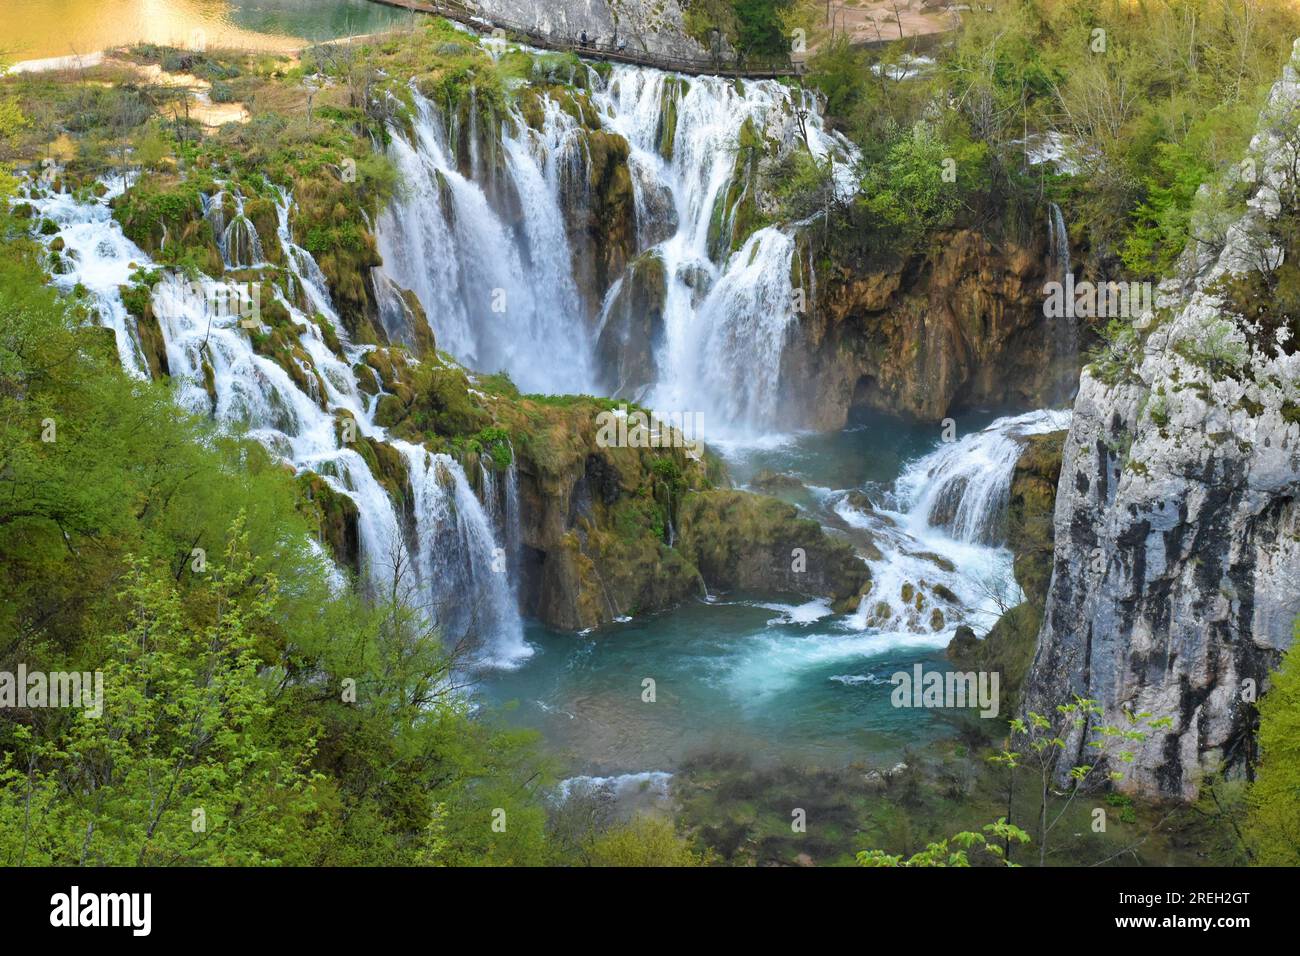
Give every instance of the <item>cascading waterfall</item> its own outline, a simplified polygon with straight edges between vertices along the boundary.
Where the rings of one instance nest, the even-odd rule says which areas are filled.
[[[1003,547],[1006,512],[1014,469],[1028,436],[1069,428],[1070,411],[1043,410],[997,420],[983,430],[944,444],[905,467],[878,508],[865,512],[853,507],[847,497],[839,500],[835,511],[853,528],[866,530],[881,556],[872,561],[873,588],[852,620],[852,628],[891,631],[913,635],[935,633],[936,643],[946,643],[958,622],[985,629],[994,623],[1002,607],[1019,603],[1019,590],[1013,579],[1011,553]],[[936,627],[935,609],[943,615],[942,626]]]
[[[254,268],[265,264],[264,254],[256,228],[244,213],[244,197],[238,191],[229,196],[223,188],[210,196],[203,197],[204,213],[211,226],[225,269]],[[224,205],[228,197],[234,204],[234,214],[227,223]]]
[[[292,240],[289,224],[290,198],[281,196],[278,234],[289,269],[285,288],[267,283],[262,290],[282,306],[300,331],[298,343],[311,359],[315,374],[303,376],[311,384],[305,392],[282,366],[254,350],[243,312],[229,308],[233,286],[210,276],[189,279],[169,272],[152,288],[152,305],[165,345],[168,367],[178,403],[187,410],[239,428],[297,469],[313,471],[356,504],[365,580],[377,592],[390,582],[397,563],[416,567],[420,589],[450,642],[474,637],[481,646],[478,662],[502,666],[527,656],[515,595],[498,567],[500,554],[492,524],[458,463],[444,455],[430,456],[421,447],[393,442],[411,464],[410,482],[417,505],[414,550],[390,495],[373,474],[361,455],[341,439],[334,411],[350,412],[361,437],[383,441],[386,433],[370,419],[375,400],[360,392],[351,367],[367,350],[349,343],[319,268],[309,254]],[[57,225],[65,246],[54,283],[65,290],[81,283],[90,293],[102,324],[113,330],[123,365],[140,378],[148,375],[133,318],[126,311],[118,288],[131,282],[135,270],[155,268],[149,256],[124,236],[107,203],[122,191],[110,189],[101,201],[79,201],[68,194],[30,190],[25,199]],[[228,223],[217,209],[224,201],[214,195],[205,210],[217,237],[235,238],[230,229],[242,219],[243,197],[230,197],[238,216]],[[231,268],[261,261],[260,244],[237,239],[222,252]],[[344,355],[333,353],[309,312],[333,326]]]
[[[627,385],[620,369],[600,368],[590,343],[600,341],[612,315],[627,311],[621,297],[637,284],[612,275],[606,288],[580,288],[565,221],[588,211],[587,132],[554,98],[543,92],[540,129],[533,129],[513,107],[500,125],[503,162],[489,164],[503,185],[467,180],[455,162],[456,113],[449,120],[416,91],[410,131],[394,125],[390,152],[408,187],[378,222],[379,247],[389,276],[418,295],[441,347],[482,372],[506,370],[524,391],[581,392],[600,382],[664,411],[699,411],[716,434],[770,427],[777,411],[782,354],[797,318],[791,272],[797,224],[761,228],[732,251],[728,226],[742,200],[729,197],[744,125],[791,148],[805,148],[797,113],[805,113],[806,145],[820,161],[832,159],[836,181],[845,193],[856,189],[849,163],[854,153],[847,141],[825,129],[810,96],[772,81],[736,82],[718,77],[681,78],[652,69],[615,65],[606,78],[589,69],[587,84],[602,127],[627,139],[638,255],[652,252],[662,264],[662,315],[640,353],[649,356],[648,389]],[[561,362],[537,362],[541,354],[563,356]],[[479,134],[470,129],[470,148],[477,151]],[[477,152],[470,168],[485,168]]]
[[[1049,350],[1065,380],[1055,397],[1063,400],[1069,398],[1075,384],[1079,334],[1078,325],[1071,302],[1067,302],[1059,317],[1047,323],[1047,333],[1050,337]],[[1068,289],[1067,281],[1072,275],[1069,235],[1062,211],[1057,204],[1052,203],[1049,208],[1048,231],[1048,243],[1056,273],[1055,280],[1060,282]]]
[[[741,248],[728,256],[710,249],[710,228],[734,176],[741,132],[746,123],[787,144],[799,134],[795,109],[807,109],[808,146],[819,160],[853,155],[847,143],[825,131],[811,101],[795,101],[796,93],[773,81],[747,82],[741,92],[733,81],[716,77],[693,77],[688,81],[653,70],[615,66],[607,83],[593,95],[609,126],[629,141],[638,219],[658,227],[671,221],[676,228],[654,247],[665,271],[664,338],[655,384],[646,402],[659,409],[700,411],[713,434],[771,426],[776,414],[782,353],[795,316],[790,264],[795,247],[792,227],[766,227],[749,236]],[[662,156],[666,102],[676,119],[667,160]],[[838,162],[835,171],[842,189],[854,189],[846,163]],[[671,216],[662,211],[664,195],[672,199]],[[740,200],[721,214],[729,223]]]
[[[958,541],[992,545],[1003,541],[1003,523],[1014,467],[1023,449],[1022,437],[1067,429],[1071,412],[1062,410],[1041,410],[998,420],[983,430],[943,444],[933,452],[906,467],[896,482],[896,492],[907,512],[923,517],[927,524],[944,529]]]
[[[489,372],[505,370],[524,391],[591,391],[590,356],[559,197],[565,124],[574,121],[557,110],[547,110],[548,131],[535,138],[517,115],[512,125],[519,135],[503,137],[506,171],[520,206],[520,229],[512,228],[493,207],[482,186],[458,172],[439,113],[423,95],[415,91],[414,141],[395,129],[390,154],[404,177],[405,194],[384,212],[377,226],[384,271],[403,287],[414,290],[430,319],[439,345],[472,367]],[[564,355],[564,362],[537,362],[539,354]]]
[[[495,637],[488,663],[503,667],[517,662],[533,653],[524,640],[516,596],[511,588],[506,549],[498,547],[491,520],[475,495],[459,462],[444,454],[431,454],[421,446],[394,440],[393,445],[406,457],[413,497],[417,537],[422,545],[417,566],[423,584],[422,593],[429,600],[431,616],[450,634],[492,633]]]

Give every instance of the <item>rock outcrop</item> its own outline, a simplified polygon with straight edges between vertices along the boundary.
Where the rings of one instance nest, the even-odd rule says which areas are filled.
[[[933,252],[890,267],[809,263],[816,275],[812,303],[783,359],[783,381],[803,383],[803,416],[812,428],[842,428],[851,409],[863,408],[932,421],[969,407],[1042,407],[1061,391],[1061,385],[1078,370],[1052,366],[1041,292],[1047,279],[1048,257],[1043,248],[999,243],[976,231],[964,230],[936,239]]]
[[[1055,509],[1055,555],[1045,617],[1029,682],[1027,705],[1041,712],[1075,694],[1098,701],[1106,723],[1123,723],[1123,712],[1147,712],[1172,722],[1133,746],[1135,761],[1110,768],[1123,771],[1122,790],[1192,799],[1206,771],[1242,772],[1251,762],[1254,690],[1262,691],[1291,638],[1300,600],[1300,360],[1293,335],[1261,332],[1261,325],[1238,314],[1225,290],[1258,267],[1261,242],[1275,227],[1284,193],[1294,197],[1292,153],[1266,126],[1250,146],[1260,183],[1244,217],[1228,231],[1221,249],[1187,252],[1183,280],[1164,284],[1157,315],[1137,324],[1127,350],[1119,342],[1108,358],[1084,371],[1065,448]],[[1293,109],[1300,96],[1295,67],[1290,64],[1272,92],[1270,110]],[[1068,738],[1070,763],[1093,761],[1082,730]]]
[[[847,542],[829,536],[815,520],[801,516],[796,507],[776,499],[733,490],[713,490],[687,495],[679,510],[679,550],[693,560],[708,587],[729,590],[785,591],[826,596],[841,604],[855,598],[870,580],[869,569]]]

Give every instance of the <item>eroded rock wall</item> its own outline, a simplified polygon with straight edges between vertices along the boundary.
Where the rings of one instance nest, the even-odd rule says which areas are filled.
[[[1229,230],[1224,246],[1209,255],[1188,253],[1181,282],[1163,285],[1164,305],[1146,325],[1129,361],[1085,369],[1065,446],[1055,509],[1055,555],[1045,617],[1029,682],[1028,706],[1041,712],[1077,694],[1098,701],[1107,723],[1123,723],[1125,710],[1172,721],[1135,745],[1132,765],[1120,765],[1122,790],[1191,799],[1207,771],[1243,772],[1250,763],[1255,714],[1248,681],[1261,692],[1292,636],[1300,598],[1300,353],[1283,336],[1273,341],[1223,306],[1223,280],[1253,269],[1257,235],[1279,211],[1278,190],[1293,157],[1285,145],[1263,132],[1250,146],[1262,175],[1245,217]],[[1300,102],[1296,71],[1291,65],[1272,92],[1272,105]],[[1071,762],[1092,762],[1081,731],[1068,740]]]

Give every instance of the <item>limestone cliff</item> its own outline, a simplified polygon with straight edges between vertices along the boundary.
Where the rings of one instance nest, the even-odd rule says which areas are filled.
[[[564,3],[545,2],[541,0],[471,0],[469,5],[488,18],[522,25],[560,40],[572,42],[585,32],[589,38],[603,47],[617,46],[620,41],[625,41],[629,50],[679,58],[704,59],[709,52],[687,33],[684,12],[685,4],[677,0],[568,0]]]
[[[1207,771],[1241,772],[1250,766],[1254,715],[1252,685],[1262,691],[1290,638],[1300,606],[1300,370],[1295,317],[1272,304],[1275,274],[1264,274],[1259,291],[1243,300],[1239,290],[1297,252],[1286,226],[1296,213],[1293,154],[1267,121],[1250,148],[1260,176],[1243,218],[1228,230],[1220,248],[1188,250],[1180,282],[1163,285],[1161,308],[1113,342],[1106,356],[1084,371],[1065,448],[1055,510],[1056,542],[1052,577],[1027,703],[1040,712],[1076,694],[1098,701],[1109,724],[1123,720],[1122,711],[1147,712],[1173,721],[1138,745],[1120,788],[1190,799]],[[1284,113],[1293,138],[1300,91],[1294,61],[1271,93],[1270,114]],[[1069,740],[1069,757],[1086,758],[1078,731]]]

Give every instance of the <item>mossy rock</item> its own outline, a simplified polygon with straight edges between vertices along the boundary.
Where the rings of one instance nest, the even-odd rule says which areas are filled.
[[[151,378],[159,380],[170,375],[166,344],[158,319],[154,314],[151,301],[144,308],[144,314],[138,317],[136,321],[137,335]]]
[[[1006,612],[981,641],[968,626],[959,627],[947,650],[947,658],[961,669],[999,673],[1000,713],[1011,714],[1018,708],[1022,688],[1036,651],[1038,634],[1043,618],[1043,606],[1026,601]]]
[[[361,552],[359,528],[359,509],[351,498],[334,490],[321,476],[307,470],[298,476],[298,509],[316,526],[318,539],[328,550],[338,564],[356,574],[360,574]]]
[[[113,202],[113,214],[126,236],[161,263],[196,267],[210,276],[220,276],[224,267],[213,232],[204,216],[202,191],[197,181],[180,179],[174,175],[150,174],[143,177]]]
[[[278,235],[279,220],[277,207],[269,198],[253,197],[245,199],[244,208],[244,215],[253,225],[257,232],[266,261],[278,265],[283,264],[283,254]]]
[[[1007,534],[1008,546],[1014,554],[1014,574],[1028,600],[1044,603],[1050,583],[1054,545],[1054,516],[1056,492],[1060,474],[1065,431],[1040,435],[1030,436],[1014,470],[1008,505]]]
[[[603,392],[617,397],[637,394],[658,376],[656,351],[664,339],[663,314],[667,291],[666,275],[663,260],[657,252],[650,251],[640,255],[629,265],[617,297],[610,305],[607,319],[596,344],[597,360],[606,377],[601,384]]]
[[[816,521],[802,516],[793,505],[771,498],[727,489],[687,494],[679,507],[678,548],[697,566],[710,588],[797,592],[829,597],[843,603],[859,595],[871,572],[846,541],[830,537]]]

